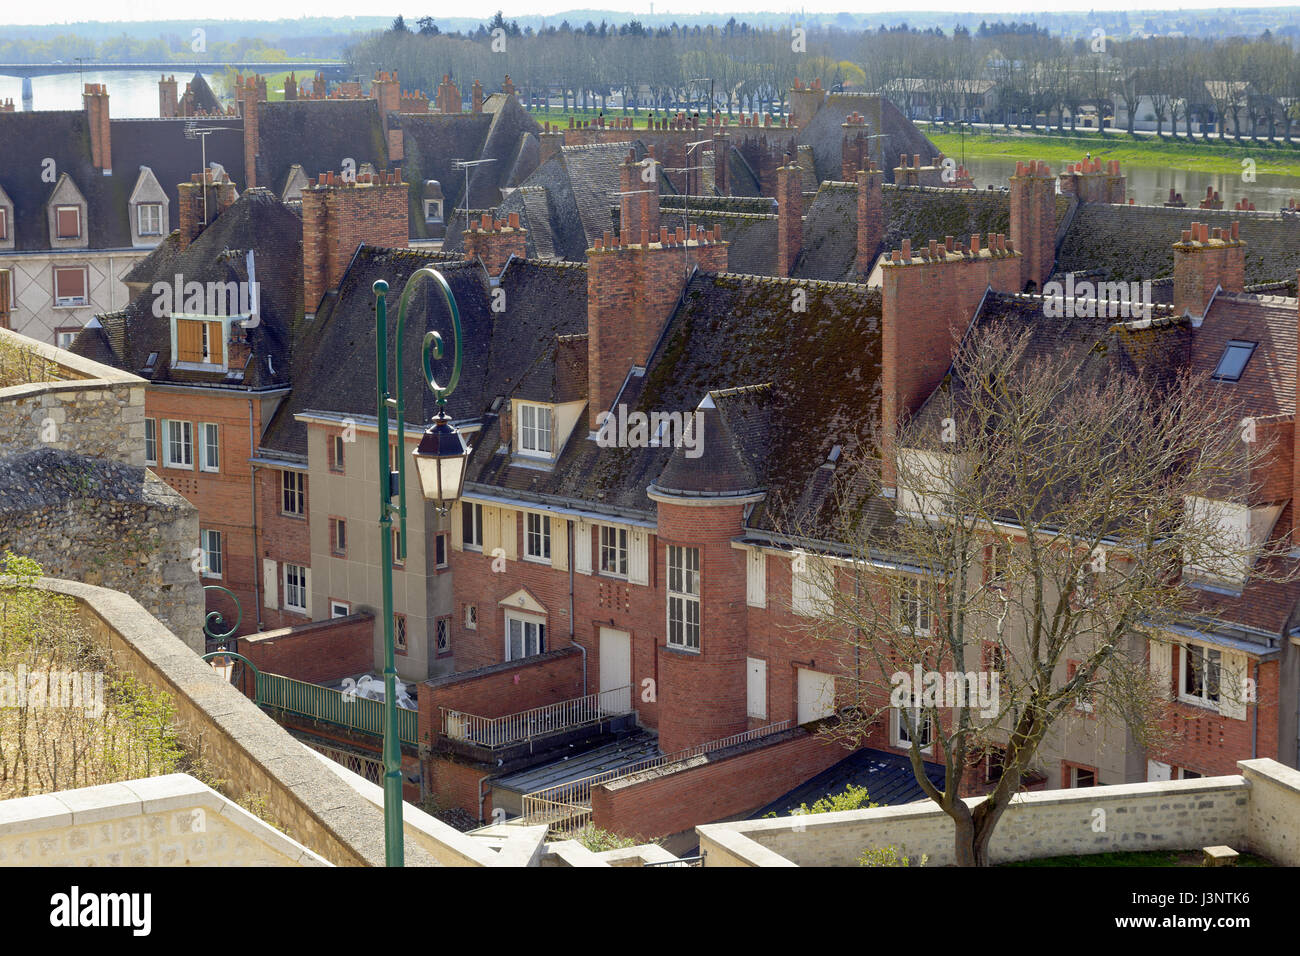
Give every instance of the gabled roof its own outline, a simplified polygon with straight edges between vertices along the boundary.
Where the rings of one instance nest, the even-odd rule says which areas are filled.
[[[313,180],[319,173],[342,170],[345,158],[354,161],[353,171],[359,172],[363,163],[369,162],[378,170],[389,170],[388,149],[377,101],[371,99],[301,100],[258,103],[258,135],[257,182],[279,194],[283,192],[293,164],[301,165],[306,175]]]
[[[101,327],[82,330],[70,350],[137,374],[153,382],[271,387],[288,384],[291,331],[302,312],[301,220],[267,189],[255,188],[247,190],[211,223],[183,253],[174,241],[145,259],[151,268],[133,271],[132,280],[150,286],[124,310],[98,317]],[[246,253],[253,250],[259,291],[260,323],[248,331],[251,357],[241,380],[217,373],[171,369],[171,323],[166,316],[154,316],[153,282],[163,282],[172,287],[176,273],[186,282],[247,282]],[[150,352],[159,353],[151,368],[145,369]]]
[[[1295,298],[1218,292],[1192,340],[1191,367],[1198,372],[1213,374],[1228,342],[1234,340],[1259,343],[1237,381],[1210,381],[1209,387],[1229,390],[1243,404],[1243,413],[1258,417],[1274,415],[1294,415],[1296,392],[1298,303]]]

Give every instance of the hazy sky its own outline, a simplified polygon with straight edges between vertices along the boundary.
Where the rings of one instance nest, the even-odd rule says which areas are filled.
[[[630,14],[657,13],[697,13],[703,11],[743,14],[761,5],[753,0],[657,0],[599,0],[584,3],[571,0],[489,0],[480,7],[472,3],[449,10],[448,4],[407,0],[360,6],[353,0],[314,0],[310,3],[283,3],[272,0],[225,0],[219,5],[194,7],[204,18],[272,19],[295,18],[309,13],[314,16],[333,16],[395,14],[400,12],[409,17],[423,15],[489,18],[499,7],[508,17],[529,14],[552,15],[575,9],[606,9]],[[119,9],[106,8],[102,0],[61,0],[56,17],[40,4],[13,5],[0,16],[0,22],[32,24],[114,19],[147,20],[179,20],[179,6],[172,0],[135,0]],[[809,12],[899,13],[897,0],[811,0],[799,3],[762,0],[761,8],[776,12]],[[1064,0],[1055,12],[1098,10],[1164,10],[1224,8],[1223,0],[1141,0],[1136,4],[1122,0]],[[939,0],[934,9],[959,9],[965,12],[1022,14],[1043,11],[1042,0],[976,0],[954,4],[953,0]],[[1263,1],[1236,5],[1249,8],[1296,5],[1295,0]]]

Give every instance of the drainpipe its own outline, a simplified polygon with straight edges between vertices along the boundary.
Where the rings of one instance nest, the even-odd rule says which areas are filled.
[[[481,824],[485,823],[484,814],[485,794],[483,788],[483,783],[491,778],[491,773],[480,778],[478,782],[478,803],[479,807],[478,816],[478,822]]]
[[[1254,670],[1254,680],[1255,698],[1253,711],[1252,732],[1252,759],[1258,758],[1257,745],[1259,722],[1259,699],[1260,677],[1260,662],[1256,660]]]
[[[252,495],[251,503],[252,511],[253,559],[253,581],[257,619],[257,632],[263,631],[262,604],[260,593],[260,580],[261,572],[257,542],[257,490],[255,474],[257,466],[250,463],[250,479]],[[255,447],[254,412],[253,400],[248,398],[249,418],[250,458],[255,454]]]
[[[582,654],[582,697],[587,695],[587,652],[585,647],[575,641],[574,606],[574,586],[575,582],[574,571],[574,548],[575,540],[574,523],[566,520],[568,541],[569,585],[569,633],[571,645],[577,645]]]

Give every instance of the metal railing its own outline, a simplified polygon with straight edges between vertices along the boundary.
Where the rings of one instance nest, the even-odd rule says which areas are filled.
[[[257,704],[266,706],[377,736],[383,737],[383,703],[351,693],[347,694],[318,685],[273,674],[262,673],[257,676]],[[418,738],[418,712],[399,707],[397,711],[398,738],[403,743],[415,746]]]
[[[384,769],[382,759],[368,756],[313,742],[304,742],[307,746],[378,786],[383,784]]]
[[[563,730],[573,729],[631,712],[632,689],[629,685],[559,702],[496,718],[487,718],[442,707],[442,736],[490,749],[503,748]]]
[[[552,834],[567,835],[591,822],[591,788],[639,773],[686,761],[698,756],[785,731],[795,725],[789,719],[694,746],[671,754],[655,756],[594,775],[527,794],[522,797],[522,818],[526,825],[550,824]]]

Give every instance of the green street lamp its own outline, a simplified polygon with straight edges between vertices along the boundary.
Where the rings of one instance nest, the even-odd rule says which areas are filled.
[[[434,393],[439,410],[413,455],[422,492],[442,516],[461,495],[469,450],[445,409],[446,401],[458,383],[462,361],[461,326],[458,308],[448,283],[440,272],[426,265],[411,275],[401,295],[395,334],[395,397],[388,390],[386,280],[377,280],[372,286],[376,299],[377,416],[381,473],[388,478],[380,481],[380,519],[382,591],[384,618],[384,689],[383,734],[385,840],[387,867],[404,866],[402,777],[397,719],[392,572],[393,556],[392,524],[395,513],[399,523],[399,558],[406,559],[406,478],[405,453],[398,455],[396,472],[387,458],[391,439],[389,411],[393,410],[400,449],[405,447],[405,420],[402,353],[404,328],[408,305],[421,280],[428,279],[441,291],[449,310],[453,326],[454,354],[452,374],[445,388],[435,381],[430,362],[443,356],[442,336],[436,331],[427,332],[422,342],[422,369],[426,385]],[[395,488],[399,504],[392,504]]]

